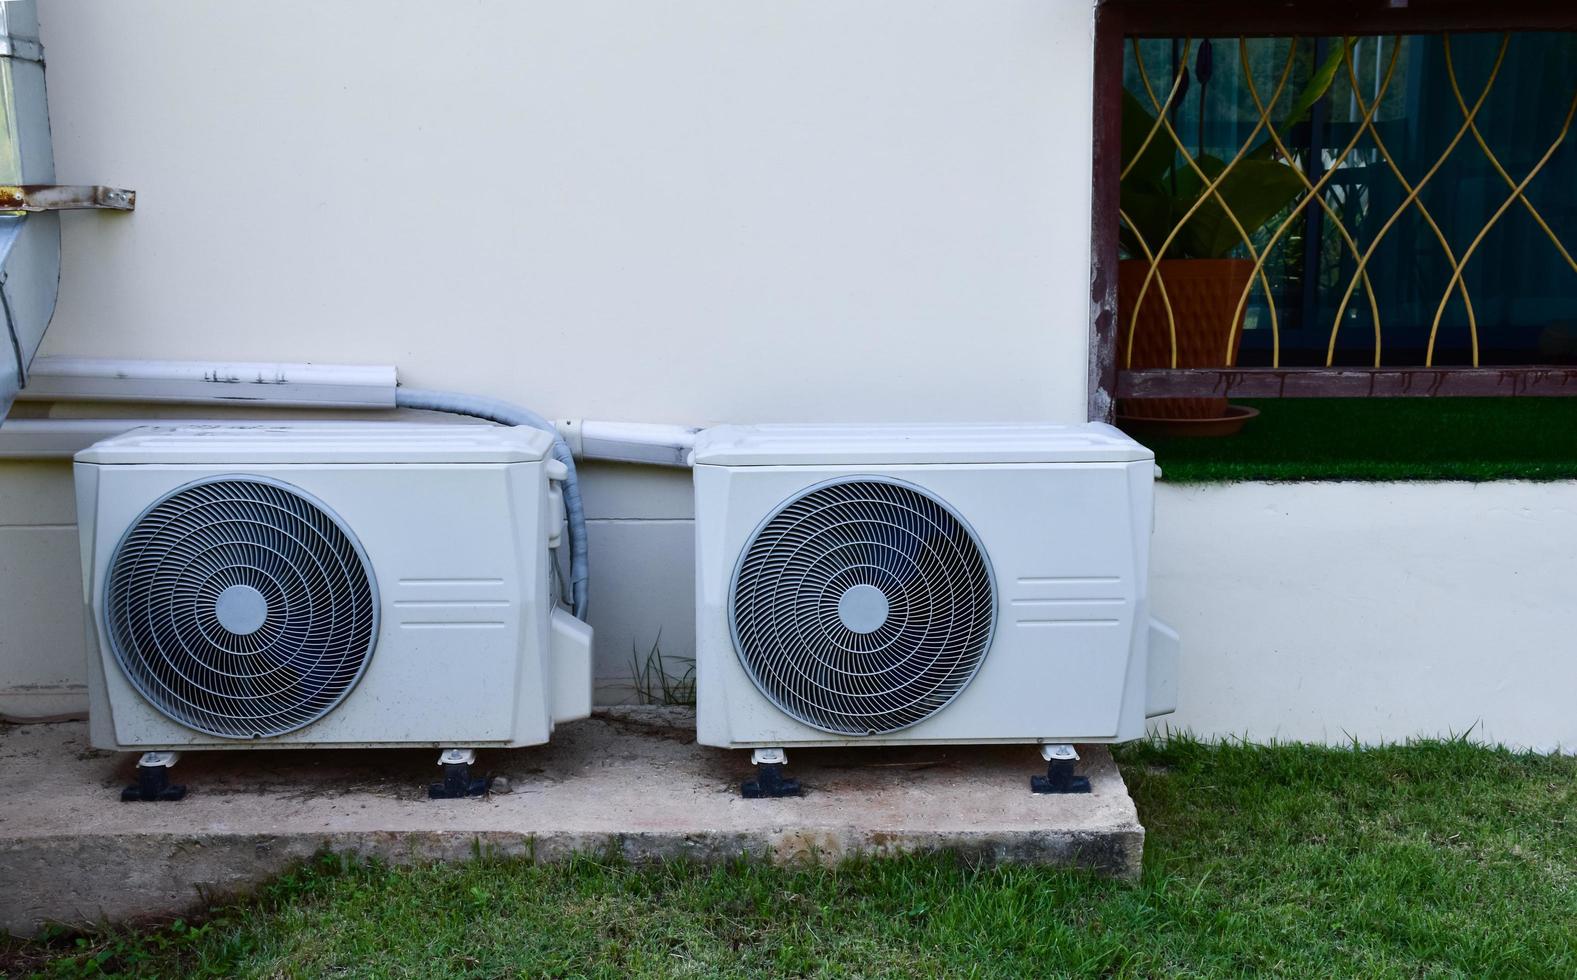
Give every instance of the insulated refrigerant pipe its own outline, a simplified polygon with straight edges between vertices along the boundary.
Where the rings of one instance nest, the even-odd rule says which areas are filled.
[[[553,423],[532,411],[500,400],[460,393],[398,387],[395,392],[396,407],[470,416],[506,425],[537,428],[553,435],[553,456],[567,468],[563,493],[570,549],[570,580],[572,608],[576,618],[585,619],[588,605],[588,556],[587,531],[574,456],[568,444]]]

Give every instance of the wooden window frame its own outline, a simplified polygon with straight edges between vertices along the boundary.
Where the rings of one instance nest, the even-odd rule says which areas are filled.
[[[1119,371],[1117,302],[1119,175],[1124,48],[1129,38],[1227,34],[1245,36],[1406,34],[1535,30],[1577,31],[1577,0],[1184,0],[1100,0],[1096,7],[1095,28],[1091,305],[1088,413],[1090,420],[1112,421],[1118,396],[1344,397],[1577,395],[1577,368],[1538,366],[1462,368],[1244,368]]]

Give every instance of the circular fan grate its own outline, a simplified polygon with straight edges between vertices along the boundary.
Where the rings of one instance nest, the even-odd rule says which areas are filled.
[[[969,682],[987,654],[995,618],[995,596],[989,564],[975,534],[942,502],[906,484],[866,477],[824,484],[793,499],[762,524],[743,551],[733,584],[729,616],[740,661],[764,695],[791,716],[826,732],[871,736],[913,726],[947,705]]]
[[[130,682],[164,715],[198,731],[230,738],[262,738],[292,732],[326,715],[351,691],[369,662],[377,636],[377,605],[373,570],[351,532],[324,506],[292,487],[254,477],[221,477],[190,484],[165,496],[131,525],[112,556],[104,607],[112,649]]]

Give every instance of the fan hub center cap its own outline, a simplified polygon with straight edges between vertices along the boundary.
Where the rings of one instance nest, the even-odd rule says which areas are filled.
[[[869,634],[880,628],[888,619],[890,605],[887,597],[881,589],[868,584],[858,584],[845,591],[838,601],[838,616],[843,625],[854,633]]]
[[[268,602],[260,591],[250,586],[238,584],[224,589],[215,600],[215,616],[222,627],[232,634],[243,636],[252,634],[262,627],[267,620],[269,609]]]

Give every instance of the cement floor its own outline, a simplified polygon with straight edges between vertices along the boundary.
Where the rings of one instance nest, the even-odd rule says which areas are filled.
[[[949,850],[980,860],[1079,865],[1127,878],[1138,875],[1144,832],[1120,774],[1104,747],[1081,747],[1081,769],[1093,782],[1089,796],[1037,796],[1028,791],[1029,776],[1043,766],[1033,746],[922,747],[792,751],[790,770],[807,788],[801,799],[743,800],[737,783],[751,772],[747,754],[700,747],[693,740],[693,716],[682,709],[608,709],[589,720],[560,727],[551,746],[479,752],[477,770],[507,779],[511,792],[467,800],[429,801],[424,787],[440,777],[434,750],[212,752],[186,754],[172,774],[191,791],[178,803],[121,804],[118,790],[133,780],[136,756],[92,750],[82,722],[0,727],[0,928],[26,936],[46,922],[103,922],[174,912],[242,891],[325,849],[390,861],[466,860],[479,851],[554,861],[575,852],[618,853],[630,859],[726,860],[743,854],[779,862],[833,862],[849,856]]]

